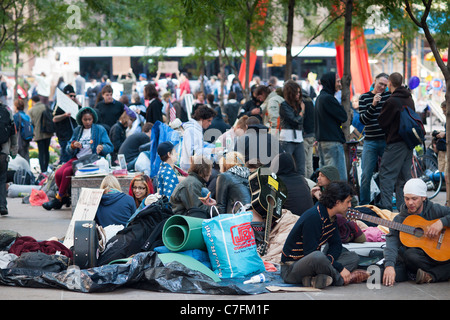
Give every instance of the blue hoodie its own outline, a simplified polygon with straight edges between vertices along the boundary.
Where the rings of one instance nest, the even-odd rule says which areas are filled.
[[[122,225],[125,227],[127,223],[129,218],[135,213],[136,207],[133,197],[124,193],[117,191],[113,191],[103,195],[98,208],[95,220],[97,221],[97,223],[103,227],[110,225]]]

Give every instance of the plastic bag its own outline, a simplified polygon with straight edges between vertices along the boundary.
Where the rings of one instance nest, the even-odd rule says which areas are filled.
[[[264,272],[265,268],[264,264],[257,252],[255,237],[251,224],[253,213],[249,211],[232,214],[222,214],[210,219],[205,219],[202,223],[202,232],[213,270],[220,278],[235,278],[244,277],[254,273]]]
[[[31,192],[31,194],[29,198],[29,201],[32,206],[42,206],[42,204],[49,201],[49,200],[46,193],[42,190],[32,189]]]

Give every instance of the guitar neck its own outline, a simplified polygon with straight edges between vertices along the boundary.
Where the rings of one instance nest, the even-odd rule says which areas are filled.
[[[377,217],[375,217],[371,215],[358,212],[358,216],[359,215],[361,220],[364,220],[370,222],[387,227],[391,229],[392,229],[410,234],[414,234],[415,228],[415,227],[410,226],[400,223],[384,219]]]

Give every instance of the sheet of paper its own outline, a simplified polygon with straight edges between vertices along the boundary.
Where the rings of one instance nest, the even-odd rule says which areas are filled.
[[[71,114],[71,117],[75,119],[79,109],[77,104],[60,90],[61,89],[57,88],[57,104],[60,108],[66,112]]]
[[[68,248],[72,247],[74,243],[74,231],[75,221],[94,220],[102,196],[104,191],[103,189],[98,189],[82,188],[79,198],[77,203],[71,205],[76,205],[76,207],[67,231],[65,237],[63,244]]]

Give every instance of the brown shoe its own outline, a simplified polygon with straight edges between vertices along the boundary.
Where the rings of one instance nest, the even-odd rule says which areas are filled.
[[[357,269],[353,271],[352,271],[350,275],[350,284],[355,283],[360,283],[365,281],[369,278],[370,274],[368,271],[361,269]]]
[[[433,282],[433,280],[432,276],[428,273],[419,268],[417,271],[416,278],[416,283],[418,284],[429,283]]]

